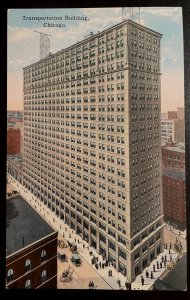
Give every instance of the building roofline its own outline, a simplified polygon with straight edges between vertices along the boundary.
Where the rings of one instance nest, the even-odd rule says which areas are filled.
[[[58,51],[53,54],[51,54],[45,58],[44,58],[33,63],[27,66],[22,68],[24,70],[38,63],[43,62],[50,58],[51,56],[51,58],[57,55],[62,52],[66,51],[76,46],[81,44],[85,41],[87,41],[104,33],[109,30],[114,29],[114,28],[123,24],[131,24],[138,25],[140,28],[148,30],[153,33],[160,36],[161,37],[164,35],[162,34],[157,32],[149,28],[135,22],[131,20],[127,19],[125,20],[104,30],[100,32],[98,32],[94,34],[89,37],[85,38],[81,41],[78,42]]]
[[[48,234],[45,236],[36,240],[33,242],[23,247],[18,250],[17,250],[6,256],[6,259],[8,259],[17,254],[36,244],[56,234],[58,234],[58,232],[56,231],[51,232],[53,233]]]

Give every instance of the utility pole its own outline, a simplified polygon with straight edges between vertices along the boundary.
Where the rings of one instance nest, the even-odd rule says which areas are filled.
[[[52,36],[51,35],[43,33],[38,31],[33,31],[39,33],[40,35],[40,59],[44,59],[45,58],[49,55],[50,51],[50,40],[48,36]]]

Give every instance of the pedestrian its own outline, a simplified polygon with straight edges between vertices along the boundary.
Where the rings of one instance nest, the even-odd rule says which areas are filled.
[[[78,238],[78,242],[79,244],[79,240]]]
[[[160,262],[160,268],[162,268],[162,262]]]
[[[153,272],[155,272],[155,265],[153,265]]]
[[[172,243],[170,241],[170,250],[172,247]]]
[[[166,242],[166,251],[168,247],[168,246]]]
[[[153,279],[153,272],[151,270],[151,279]]]
[[[166,259],[164,262],[164,267],[166,267]]]
[[[99,262],[99,266],[101,270],[101,262]]]
[[[141,276],[141,282],[143,286],[144,284],[144,278],[145,277]]]
[[[156,264],[157,262],[157,269],[159,269],[159,264],[157,260]]]
[[[150,277],[149,276],[149,273],[147,269],[146,271],[146,278]]]
[[[164,261],[164,257],[163,254],[161,258],[162,262]]]
[[[167,261],[167,255],[165,255],[165,261]]]
[[[110,270],[108,270],[108,275],[110,278]]]
[[[98,261],[98,256],[96,259],[97,263]]]
[[[172,255],[170,255],[170,263],[172,260]]]
[[[169,255],[170,253],[170,248],[169,250]]]
[[[119,278],[118,278],[117,282],[119,286],[120,288],[121,286],[121,282]]]
[[[102,267],[104,270],[104,263],[102,263]]]
[[[84,242],[83,244],[83,250],[85,247]]]
[[[110,270],[110,276],[112,276],[112,270]]]

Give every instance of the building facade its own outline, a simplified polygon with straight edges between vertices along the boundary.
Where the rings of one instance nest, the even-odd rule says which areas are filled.
[[[171,169],[164,169],[163,172],[163,197],[164,215],[165,219],[173,222],[177,225],[187,227],[185,226],[186,220],[186,206],[185,185],[185,171],[183,170]]]
[[[46,288],[57,289],[57,234],[20,196],[15,198],[9,199],[6,200],[6,209],[7,215],[6,220],[7,224],[6,229],[6,287],[9,289],[42,289]]]
[[[16,155],[21,153],[21,130],[18,128],[8,128],[7,131],[7,154],[10,155]]]
[[[162,119],[161,122],[161,138],[163,142],[184,142],[185,138],[185,128],[184,119]]]
[[[168,143],[167,145],[162,147],[162,164],[163,168],[170,168],[181,169],[185,170],[185,147],[184,143]]]
[[[160,119],[160,44],[161,34],[151,30],[131,21],[127,20],[108,29],[93,35],[75,44],[31,65],[24,68],[24,170],[23,185],[38,197],[97,251],[111,261],[115,262],[116,269],[126,275],[127,279],[133,281],[138,274],[163,250],[163,216],[160,163],[161,156]]]
[[[7,172],[11,175],[18,181],[22,184],[23,184],[23,160],[21,155],[16,156],[8,155],[7,158]]]

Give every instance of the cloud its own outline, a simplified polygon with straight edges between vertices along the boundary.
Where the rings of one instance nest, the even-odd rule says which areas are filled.
[[[32,38],[33,33],[33,29],[23,28],[17,28],[9,26],[8,29],[8,42],[12,43],[13,42],[19,42],[23,40],[27,41],[28,40]]]
[[[8,25],[8,76],[12,74],[12,77],[8,79],[10,81],[9,88],[10,88],[9,97],[10,101],[20,101],[20,97],[22,97],[22,68],[38,60],[39,58],[40,41],[39,34],[32,32],[36,30],[51,34],[50,41],[51,46],[50,51],[54,53],[71,45],[81,40],[92,31],[95,33],[101,31],[122,21],[122,12],[121,7],[115,8],[84,8],[77,11],[77,15],[88,16],[89,21],[64,22],[67,26],[61,29],[57,28],[45,28],[41,26],[31,28],[13,27]],[[162,98],[165,103],[170,103],[170,99],[176,99],[173,103],[177,103],[183,100],[183,61],[183,53],[181,52],[182,46],[176,47],[177,44],[182,44],[183,40],[175,31],[173,35],[169,34],[167,39],[163,39],[162,44],[161,56],[162,60],[162,85],[163,87]],[[148,24],[150,25],[155,16],[160,17],[159,22],[162,22],[163,18],[169,20],[176,22],[181,21],[181,8],[152,8],[148,7],[146,8],[141,8],[141,24],[145,26]],[[174,76],[174,80],[172,82],[172,76]],[[179,27],[179,23],[175,25]],[[175,82],[175,89],[173,83],[173,82]],[[75,12],[73,9],[73,15]],[[173,67],[171,72],[171,66]]]
[[[182,9],[179,7],[148,7],[144,8],[141,8],[141,14],[146,13],[150,15],[159,17],[170,18],[170,20],[174,21],[175,22],[181,22],[182,14]]]

